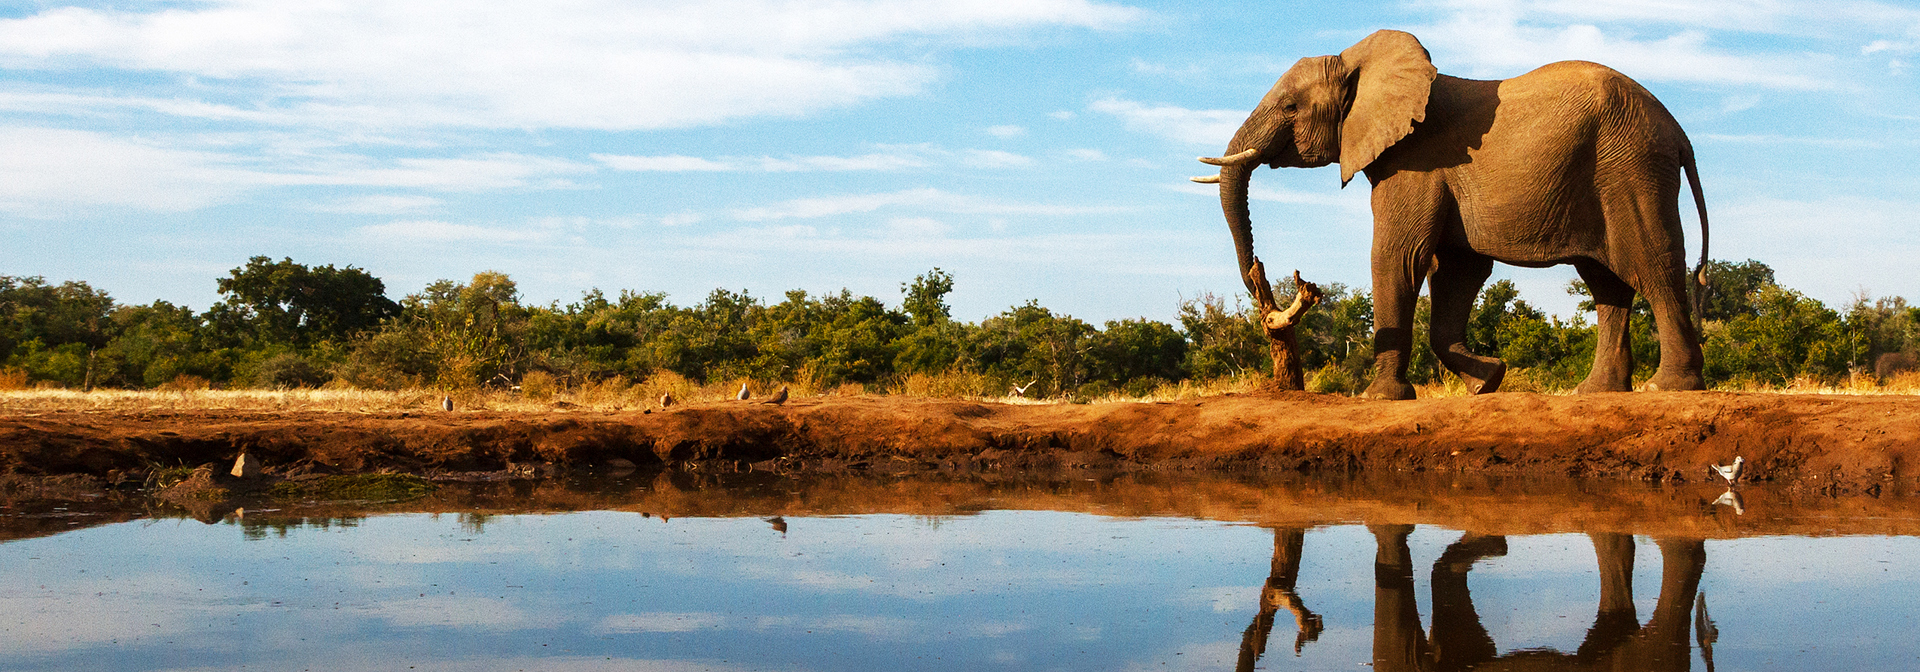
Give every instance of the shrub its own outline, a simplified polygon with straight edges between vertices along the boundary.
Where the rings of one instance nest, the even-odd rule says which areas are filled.
[[[293,353],[283,353],[264,360],[256,367],[253,382],[254,387],[272,389],[317,388],[327,382],[333,377],[304,356]]]
[[[552,375],[543,371],[532,371],[523,376],[520,385],[522,395],[528,399],[543,401],[549,399],[559,391],[559,384]]]
[[[211,384],[208,379],[189,374],[180,374],[171,380],[155,388],[164,391],[183,391],[206,390],[211,388]]]

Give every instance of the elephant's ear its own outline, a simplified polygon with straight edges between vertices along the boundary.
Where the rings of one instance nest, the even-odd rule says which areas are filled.
[[[1394,30],[1379,30],[1341,53],[1340,58],[1347,69],[1352,103],[1342,124],[1340,158],[1343,187],[1358,172],[1368,166],[1386,149],[1412,131],[1413,123],[1424,120],[1432,84],[1437,72],[1426,50],[1412,34]]]

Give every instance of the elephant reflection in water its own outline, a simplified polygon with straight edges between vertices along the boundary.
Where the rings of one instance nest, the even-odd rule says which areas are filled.
[[[1658,539],[1663,565],[1660,591],[1652,619],[1642,626],[1633,603],[1632,572],[1635,545],[1630,534],[1590,533],[1599,563],[1601,595],[1595,619],[1580,647],[1573,653],[1540,649],[1520,650],[1501,657],[1475,611],[1467,582],[1467,573],[1476,560],[1506,554],[1504,537],[1467,534],[1446,549],[1432,569],[1434,624],[1430,638],[1422,632],[1414,595],[1413,568],[1407,544],[1412,525],[1369,526],[1376,539],[1376,588],[1373,665],[1377,671],[1449,671],[1622,669],[1656,671],[1690,669],[1690,618],[1705,563],[1704,543],[1699,540]]]
[[[1632,574],[1635,546],[1630,534],[1590,533],[1599,565],[1601,595],[1595,619],[1580,647],[1573,654],[1543,649],[1521,650],[1502,657],[1475,610],[1467,582],[1468,572],[1477,560],[1506,555],[1506,538],[1467,533],[1446,548],[1433,565],[1431,577],[1433,626],[1430,634],[1422,631],[1415,595],[1412,560],[1407,540],[1413,525],[1369,525],[1376,539],[1373,668],[1384,671],[1452,672],[1457,671],[1620,669],[1681,672],[1690,668],[1689,621],[1705,564],[1704,544],[1701,540],[1657,539],[1663,562],[1661,587],[1653,618],[1642,626],[1633,601]],[[1320,617],[1306,608],[1295,592],[1304,531],[1297,528],[1276,529],[1272,572],[1262,593],[1261,610],[1243,636],[1238,670],[1251,670],[1264,651],[1278,606],[1293,612],[1299,629],[1295,650],[1316,639],[1323,628]]]
[[[1294,649],[1297,656],[1306,643],[1315,641],[1324,628],[1321,617],[1307,608],[1295,590],[1299,570],[1305,528],[1275,528],[1274,533],[1274,549],[1270,575],[1261,592],[1259,612],[1243,634],[1241,649],[1236,669],[1242,672],[1251,671],[1264,652],[1278,609],[1284,607],[1293,615],[1298,629]]]

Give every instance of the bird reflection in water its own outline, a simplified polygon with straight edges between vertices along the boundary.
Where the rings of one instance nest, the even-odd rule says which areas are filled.
[[[1703,654],[1713,636],[1703,630],[1713,627],[1702,609],[1694,613],[1705,560],[1704,543],[1697,539],[1656,539],[1662,560],[1662,579],[1652,619],[1642,625],[1635,610],[1632,581],[1635,545],[1631,534],[1590,533],[1599,569],[1601,596],[1594,619],[1582,644],[1572,653],[1546,649],[1524,649],[1501,655],[1477,613],[1466,579],[1475,562],[1507,554],[1506,537],[1467,533],[1444,550],[1431,569],[1433,624],[1430,631],[1423,631],[1415,594],[1414,567],[1407,541],[1413,525],[1369,525],[1376,542],[1374,622],[1372,668],[1385,672],[1436,672],[1514,670],[1602,670],[1684,671],[1689,669],[1694,620],[1701,622]],[[1260,612],[1243,636],[1238,670],[1252,670],[1263,653],[1279,606],[1294,612],[1299,629],[1295,650],[1316,639],[1324,627],[1319,617],[1305,607],[1294,590],[1302,546],[1302,529],[1276,529],[1273,570],[1263,591]]]

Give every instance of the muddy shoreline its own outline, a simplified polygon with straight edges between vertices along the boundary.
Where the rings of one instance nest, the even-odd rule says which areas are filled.
[[[1022,404],[874,396],[797,399],[783,406],[736,402],[687,405],[657,411],[512,413],[481,411],[383,413],[188,411],[122,412],[65,411],[0,415],[0,473],[33,478],[84,475],[110,485],[139,481],[158,468],[230,463],[242,451],[260,459],[271,477],[388,472],[484,479],[625,466],[693,472],[970,473],[1072,469],[1116,472],[1203,470],[1339,473],[1429,472],[1526,476],[1566,476],[1676,483],[1705,483],[1706,465],[1744,456],[1750,481],[1834,495],[1908,489],[1920,443],[1920,397],[1643,392],[1573,396],[1507,394],[1385,403],[1301,392],[1235,395],[1160,403]]]

